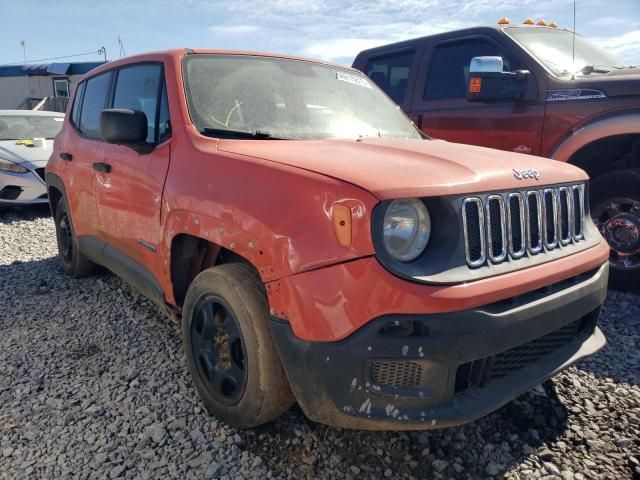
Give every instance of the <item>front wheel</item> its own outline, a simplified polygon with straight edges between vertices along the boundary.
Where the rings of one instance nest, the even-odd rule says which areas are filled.
[[[229,425],[238,428],[251,428],[276,419],[290,407],[294,400],[270,332],[268,303],[265,290],[253,268],[246,264],[235,263],[218,266],[201,272],[190,285],[185,299],[182,322],[182,335],[186,361],[196,388],[209,412]]]
[[[640,169],[627,169],[613,172],[594,179],[590,185],[590,193],[591,215],[600,232],[607,241],[611,248],[610,263],[610,286],[615,289],[627,291],[634,290],[640,290]]]

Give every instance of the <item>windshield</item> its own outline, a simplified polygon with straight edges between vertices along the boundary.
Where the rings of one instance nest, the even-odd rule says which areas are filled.
[[[0,115],[0,140],[18,140],[38,138],[42,138],[53,139],[61,129],[63,124],[63,117],[26,115]]]
[[[580,36],[575,34],[575,62],[572,45],[574,36],[571,32],[546,28],[539,28],[511,27],[503,30],[519,43],[532,55],[556,76],[570,76],[574,74],[607,73],[613,69],[624,68],[624,64],[613,55],[592,44]]]
[[[217,137],[235,137],[261,139],[274,138],[285,139],[306,139],[380,137],[421,138],[417,130],[394,103],[364,75],[354,71],[305,61],[255,56],[202,54],[185,56],[184,73],[188,106],[192,119],[199,131]]]

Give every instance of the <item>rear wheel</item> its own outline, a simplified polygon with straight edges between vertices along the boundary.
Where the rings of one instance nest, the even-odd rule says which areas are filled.
[[[55,214],[55,219],[56,236],[60,261],[63,271],[68,275],[77,278],[83,277],[89,275],[93,270],[95,265],[79,250],[77,238],[74,231],[69,209],[63,196],[58,202]]]
[[[591,215],[599,230],[611,247],[610,266],[610,287],[621,290],[640,290],[640,169],[630,169],[613,172],[594,179],[590,185]]]
[[[194,279],[187,292],[183,309],[182,332],[186,360],[197,390],[209,412],[231,426],[238,428],[251,428],[275,419],[287,410],[293,402],[293,397],[270,333],[268,304],[264,287],[254,271],[249,265],[234,263],[219,266],[203,271]]]

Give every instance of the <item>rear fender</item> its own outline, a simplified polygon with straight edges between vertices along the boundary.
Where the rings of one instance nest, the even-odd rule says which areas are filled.
[[[573,154],[577,152],[585,146],[595,141],[608,137],[619,135],[640,133],[640,109],[631,109],[633,110],[616,111],[588,118],[576,127],[554,147],[550,156],[551,159],[562,161],[569,161]]]

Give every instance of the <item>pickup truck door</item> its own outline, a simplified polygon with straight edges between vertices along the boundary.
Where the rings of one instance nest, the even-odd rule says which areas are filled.
[[[115,72],[112,108],[126,108],[143,111],[147,115],[148,125],[147,145],[153,149],[147,153],[135,150],[130,146],[103,143],[98,152],[98,158],[93,166],[95,171],[100,237],[106,243],[104,256],[119,255],[118,262],[123,260],[122,254],[148,269],[157,278],[161,278],[161,268],[156,251],[161,241],[161,205],[164,185],[168,170],[171,150],[169,113],[162,65],[158,63],[146,63],[123,67]]]
[[[528,80],[527,93],[528,101],[511,101],[491,103],[469,102],[465,99],[470,61],[474,56],[502,56],[506,70],[530,69],[519,61],[517,53],[484,33],[450,38],[429,42],[417,75],[410,113],[411,118],[430,136],[453,142],[476,145],[524,153],[539,154],[540,148],[545,105],[544,98],[540,93],[545,91],[532,70]]]

